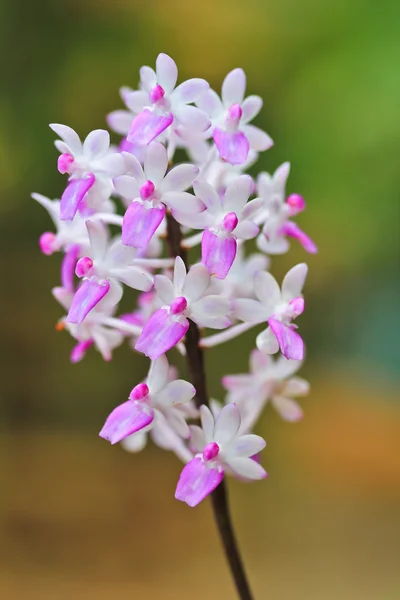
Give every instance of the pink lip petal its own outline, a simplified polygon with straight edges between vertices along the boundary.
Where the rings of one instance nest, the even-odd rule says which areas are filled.
[[[317,246],[315,244],[308,235],[304,233],[296,223],[289,221],[283,226],[281,230],[284,235],[297,239],[306,251],[313,254],[318,252]]]
[[[180,476],[175,493],[175,498],[186,503],[191,507],[196,506],[220,484],[224,476],[224,472],[219,470],[207,467],[200,457],[196,457],[183,468]]]
[[[243,164],[247,159],[249,151],[249,143],[246,136],[241,131],[233,132],[227,132],[215,127],[213,138],[218,149],[220,156],[227,162],[233,165],[239,164]]]
[[[174,346],[183,338],[189,328],[189,324],[187,320],[183,323],[172,320],[166,309],[159,309],[149,319],[143,329],[135,345],[136,350],[143,353],[152,360],[155,360]]]
[[[69,291],[74,292],[74,279],[75,267],[78,257],[80,248],[78,244],[73,244],[65,254],[62,262],[61,271],[61,277],[62,287]]]
[[[302,360],[304,357],[304,343],[300,335],[289,326],[284,325],[279,321],[273,318],[269,318],[268,323],[278,342],[283,355],[288,359],[297,360]]]
[[[75,294],[67,317],[67,322],[79,324],[85,319],[88,314],[110,290],[110,284],[107,280],[99,283],[97,279],[93,278],[91,279],[85,279]]]
[[[155,208],[146,208],[141,202],[132,202],[128,207],[125,213],[122,226],[122,241],[124,245],[140,248],[146,248],[152,237],[162,221],[165,214],[165,207]]]
[[[82,341],[75,345],[71,353],[70,358],[71,362],[75,364],[75,363],[79,362],[83,359],[85,355],[87,350],[93,345],[94,341],[93,339],[88,339],[90,340],[86,340]]]
[[[161,116],[158,115],[148,109],[146,109],[134,118],[128,134],[126,140],[131,143],[141,146],[146,146],[160,134],[170,126],[173,120],[173,115]]]
[[[207,230],[205,230],[202,237],[202,262],[208,269],[210,273],[214,275],[219,279],[225,279],[228,274],[236,255],[237,247],[236,239],[232,236],[228,237],[221,237]]]
[[[87,193],[95,183],[95,177],[92,173],[83,178],[70,180],[61,198],[60,207],[60,219],[64,221],[73,220],[81,202]]]
[[[114,409],[106,420],[105,424],[99,434],[99,436],[111,442],[111,444],[115,444],[130,435],[148,426],[154,419],[154,412],[146,403],[129,400]]]

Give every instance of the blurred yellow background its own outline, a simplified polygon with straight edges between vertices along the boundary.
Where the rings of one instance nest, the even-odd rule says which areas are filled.
[[[399,321],[399,121],[400,7],[399,2],[288,0],[205,0],[201,2],[170,0],[72,0],[68,2],[5,0],[0,4],[2,88],[0,94],[0,237],[2,269],[0,452],[2,487],[0,506],[0,597],[9,600],[102,600],[122,596],[133,599],[212,600],[235,597],[207,502],[192,510],[172,498],[181,466],[175,457],[152,447],[133,457],[96,436],[109,410],[124,400],[132,387],[147,371],[147,362],[123,347],[107,365],[94,350],[77,366],[67,360],[74,340],[53,328],[62,311],[49,292],[58,283],[60,256],[44,257],[36,244],[40,234],[50,228],[49,216],[29,197],[32,190],[57,198],[65,181],[57,172],[50,121],[69,124],[82,135],[105,124],[105,114],[123,106],[117,92],[121,85],[137,86],[139,66],[153,63],[161,50],[177,61],[181,78],[204,77],[218,90],[227,71],[241,65],[248,75],[248,92],[262,95],[265,106],[257,121],[275,140],[275,147],[262,155],[256,169],[272,171],[285,159],[293,163],[288,191],[303,193],[309,209],[298,220],[319,246],[319,255],[309,257],[293,243],[290,253],[273,261],[273,273],[279,276],[295,263],[306,259],[311,269],[305,292],[307,309],[299,324],[309,352],[302,374],[312,382],[312,394],[303,402],[305,421],[294,425],[282,423],[269,406],[257,430],[269,442],[263,459],[270,476],[266,482],[247,485],[229,481],[233,516],[257,600],[396,600],[400,599]],[[210,352],[207,358],[211,394],[222,399],[221,374],[245,371],[254,335],[249,334],[233,344]]]

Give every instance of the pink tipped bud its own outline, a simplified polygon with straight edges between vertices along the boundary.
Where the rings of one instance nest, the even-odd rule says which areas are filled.
[[[212,442],[208,444],[207,444],[203,451],[203,457],[204,461],[209,461],[214,459],[219,453],[220,449],[217,443],[216,442]]]
[[[56,236],[54,233],[50,232],[45,232],[40,236],[39,241],[39,245],[41,250],[43,254],[50,255],[54,252],[56,248],[55,247]]]
[[[187,301],[185,297],[179,297],[174,300],[170,306],[170,312],[172,315],[176,315],[181,313],[185,311],[187,307]]]
[[[286,201],[286,202],[290,208],[290,215],[292,216],[301,212],[305,210],[306,204],[304,198],[300,195],[295,193],[290,195],[289,195]]]
[[[129,399],[133,401],[138,401],[142,400],[147,397],[149,393],[149,389],[146,383],[141,383],[139,384],[133,388],[129,396]]]
[[[159,85],[154,86],[149,93],[149,99],[151,103],[157,103],[164,97],[165,93],[164,89]]]
[[[231,233],[236,227],[238,223],[238,219],[237,215],[233,212],[226,214],[223,220],[223,228],[229,233]]]
[[[148,180],[141,186],[140,191],[140,196],[142,200],[146,200],[150,199],[153,195],[155,190],[155,187],[152,181]]]
[[[235,122],[235,124],[239,122],[242,116],[242,109],[240,105],[241,104],[233,104],[229,109],[228,113],[229,117],[230,120]]]
[[[59,156],[57,164],[58,171],[62,174],[64,174],[70,171],[71,166],[74,161],[74,159],[72,155],[67,153],[64,153]]]
[[[298,297],[291,300],[289,304],[294,314],[293,318],[295,318],[304,312],[304,298],[300,297]]]
[[[84,277],[88,275],[93,266],[93,260],[88,257],[84,257],[79,259],[76,265],[75,269],[75,273],[79,278]]]

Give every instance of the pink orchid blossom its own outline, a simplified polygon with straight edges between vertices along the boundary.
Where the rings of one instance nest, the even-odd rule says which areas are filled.
[[[219,485],[226,473],[248,480],[256,480],[265,478],[267,474],[261,465],[251,458],[262,450],[266,444],[264,439],[254,434],[238,435],[241,419],[239,408],[234,404],[227,404],[221,411],[215,421],[209,408],[203,405],[200,410],[202,427],[190,426],[191,440],[191,446],[197,450],[197,455],[183,468],[175,493],[175,497],[193,507],[197,505]]]

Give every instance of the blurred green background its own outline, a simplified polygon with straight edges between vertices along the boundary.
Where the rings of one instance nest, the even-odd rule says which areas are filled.
[[[224,75],[237,65],[246,69],[249,91],[264,97],[264,108],[257,121],[275,140],[274,148],[262,155],[256,169],[272,171],[286,159],[293,163],[288,191],[303,193],[309,209],[297,220],[319,245],[320,254],[308,257],[293,243],[290,254],[274,259],[272,270],[278,277],[298,261],[307,260],[310,269],[301,328],[309,353],[302,375],[312,382],[312,394],[304,400],[305,420],[295,425],[282,423],[269,406],[258,430],[269,442],[263,459],[271,478],[253,486],[230,482],[232,509],[257,600],[397,600],[400,596],[399,343],[399,204],[400,6],[398,2],[289,0],[204,0],[200,2],[173,0],[72,0],[68,2],[4,0],[0,3],[1,82],[0,101],[0,236],[2,272],[0,459],[3,484],[0,505],[0,597],[12,600],[106,599],[122,594],[132,599],[206,599],[235,598],[207,503],[192,511],[172,498],[181,465],[173,456],[151,448],[133,457],[96,436],[110,408],[124,400],[131,388],[146,372],[147,363],[124,347],[115,352],[113,362],[104,365],[99,354],[91,350],[81,364],[71,365],[68,359],[73,340],[53,327],[62,313],[49,290],[58,283],[60,256],[43,257],[36,241],[50,226],[48,215],[29,197],[32,190],[57,198],[65,181],[57,172],[50,121],[69,124],[82,135],[105,124],[105,114],[122,106],[118,93],[120,85],[137,86],[139,66],[153,63],[160,50],[172,55],[178,64],[181,80],[194,76],[207,78],[218,91]],[[226,348],[210,351],[207,359],[212,395],[221,397],[220,375],[245,371],[254,337],[250,334]]]

